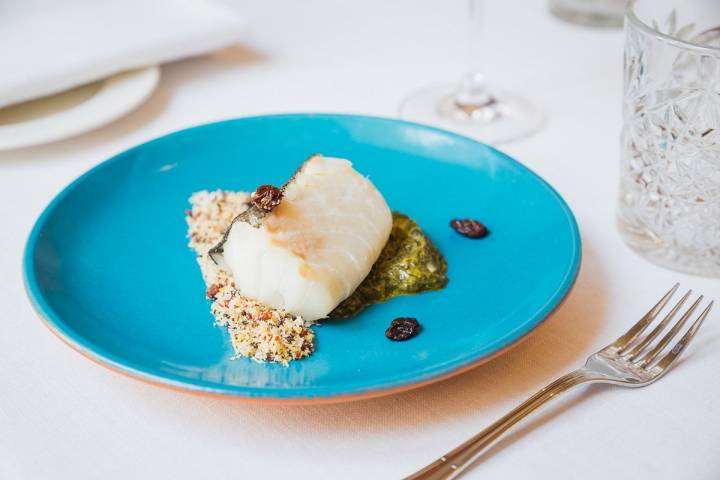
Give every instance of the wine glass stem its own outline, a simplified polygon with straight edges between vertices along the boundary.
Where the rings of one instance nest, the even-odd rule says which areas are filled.
[[[493,100],[487,90],[484,76],[481,72],[480,62],[481,58],[484,11],[484,0],[467,0],[466,43],[468,71],[464,76],[455,95],[455,101],[458,105],[480,107],[491,104]]]

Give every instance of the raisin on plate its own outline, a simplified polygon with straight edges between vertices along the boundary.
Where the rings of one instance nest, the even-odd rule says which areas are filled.
[[[415,336],[419,333],[421,326],[416,318],[406,317],[401,317],[393,320],[390,326],[385,332],[385,336],[392,341],[405,341]]]
[[[489,231],[485,225],[474,219],[452,219],[450,225],[455,231],[464,236],[475,239],[484,237],[488,235]]]

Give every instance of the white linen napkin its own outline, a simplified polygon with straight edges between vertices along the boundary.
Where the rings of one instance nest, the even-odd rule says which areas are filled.
[[[52,94],[126,70],[160,63],[209,52],[236,43],[242,34],[244,23],[235,13],[221,6],[206,0],[24,0],[17,2],[3,2],[0,8],[0,107]]]

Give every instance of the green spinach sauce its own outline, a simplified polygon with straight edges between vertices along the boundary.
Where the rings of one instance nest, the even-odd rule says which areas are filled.
[[[447,264],[439,250],[425,234],[416,222],[404,214],[393,212],[393,223],[389,239],[370,272],[353,294],[338,305],[330,314],[330,318],[347,318],[355,315],[371,305],[384,302],[396,296],[416,294],[427,291],[438,290],[444,287],[448,281],[446,274]]]

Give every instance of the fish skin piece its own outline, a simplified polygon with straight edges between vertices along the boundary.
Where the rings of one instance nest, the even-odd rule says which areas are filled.
[[[353,293],[369,272],[389,238],[392,226],[391,212],[382,195],[368,179],[356,171],[348,160],[316,155],[307,160],[284,187],[284,194],[280,204],[263,218],[259,226],[242,221],[234,221],[222,246],[222,262],[231,272],[241,293],[264,303],[271,307],[285,310],[311,321],[324,318],[343,300]]]

